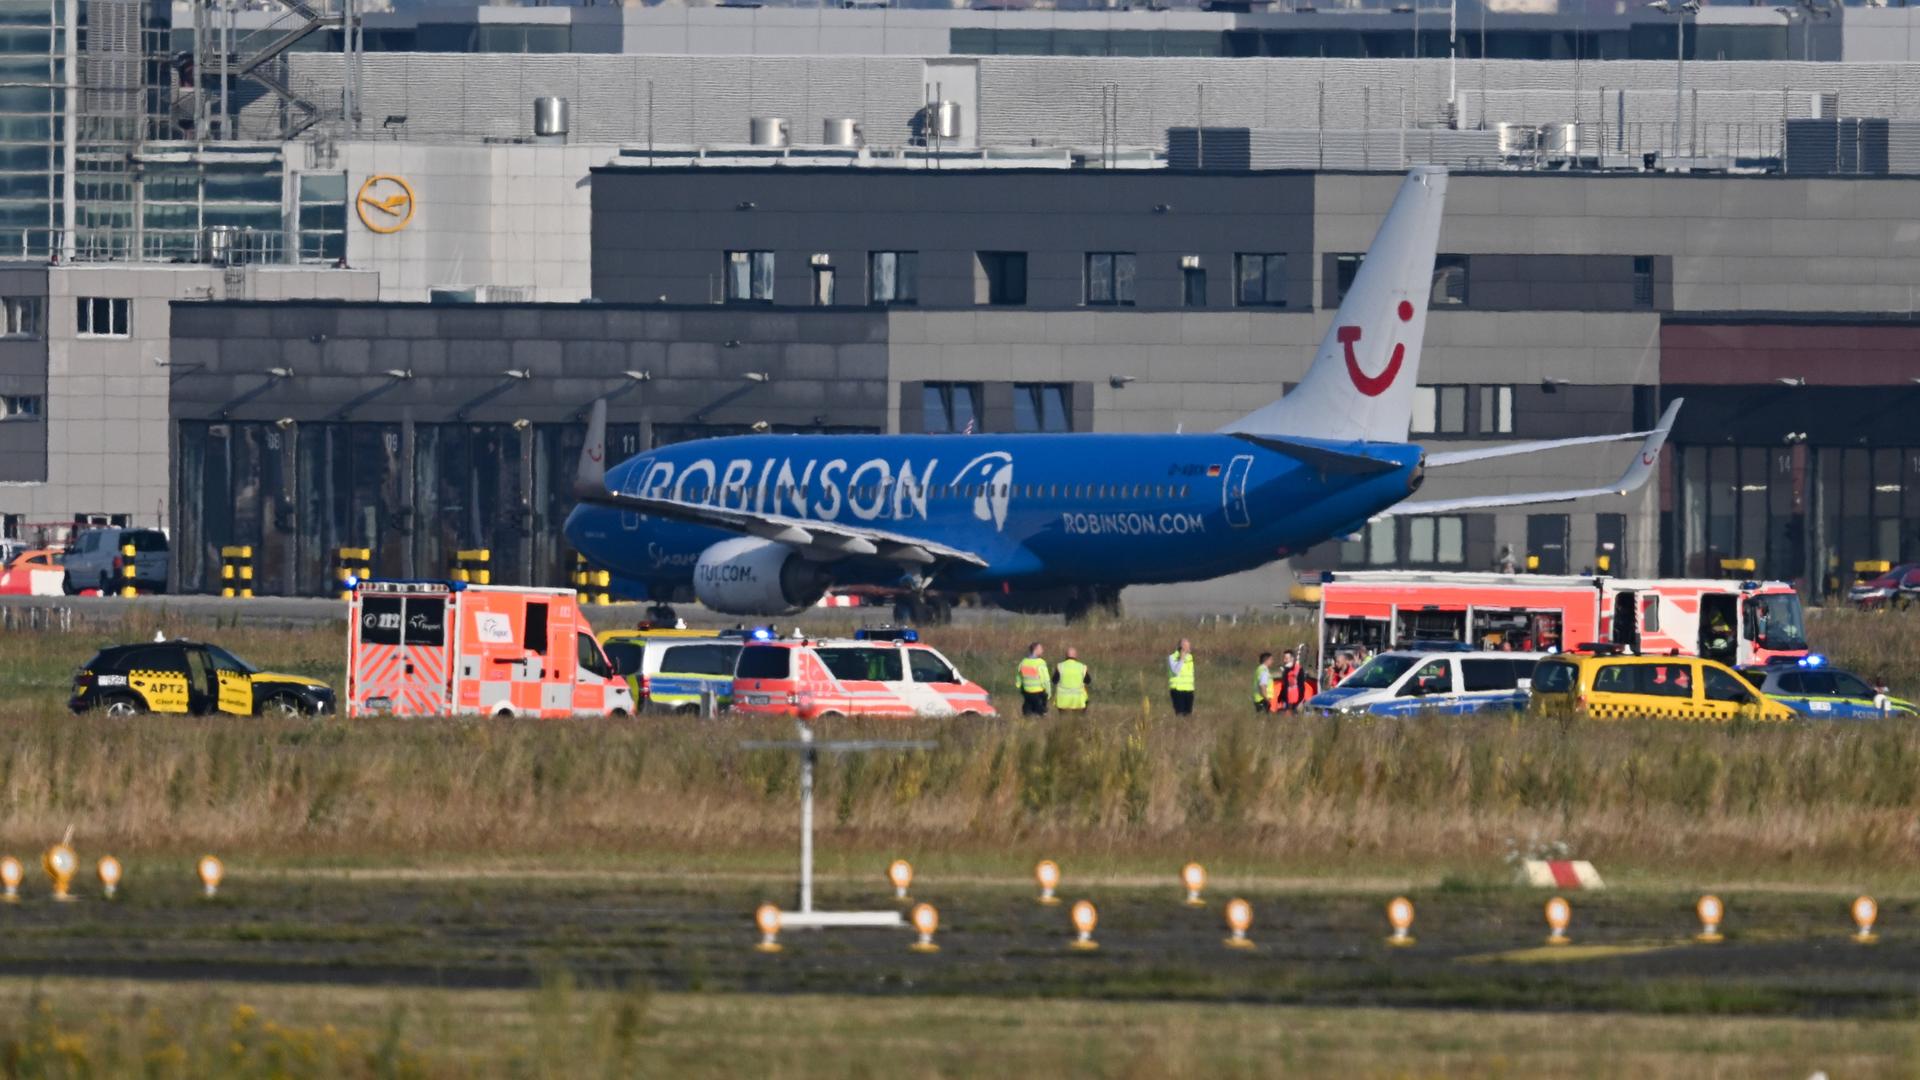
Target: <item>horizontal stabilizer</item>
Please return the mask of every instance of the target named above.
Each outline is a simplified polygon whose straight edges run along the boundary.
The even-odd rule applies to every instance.
[[[1682,404],[1682,399],[1675,399],[1667,408],[1655,429],[1649,432],[1634,458],[1616,482],[1611,486],[1571,490],[1403,502],[1375,516],[1379,518],[1564,502],[1593,497],[1625,494],[1638,489],[1650,478]]]
[[[1264,449],[1290,457],[1312,467],[1323,475],[1372,476],[1391,472],[1400,467],[1396,462],[1370,456],[1339,451],[1315,444],[1269,435],[1259,435],[1241,432],[1233,433],[1235,437]]]

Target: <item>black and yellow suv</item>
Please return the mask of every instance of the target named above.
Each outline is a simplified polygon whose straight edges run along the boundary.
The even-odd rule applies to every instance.
[[[202,715],[218,714],[283,717],[332,714],[335,708],[334,690],[324,682],[301,676],[261,671],[216,645],[177,640],[115,646],[102,649],[76,673],[69,708],[77,713],[99,711],[111,716],[130,716],[144,713]]]

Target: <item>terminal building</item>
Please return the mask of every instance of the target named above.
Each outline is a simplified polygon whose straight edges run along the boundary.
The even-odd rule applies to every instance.
[[[1920,242],[1909,235],[1920,87],[1909,8],[1708,6],[1694,17],[1561,2],[1526,15],[1461,4],[1450,64],[1445,8],[1033,11],[422,6],[367,14],[339,3],[285,9],[0,0],[45,25],[10,45],[23,76],[0,145],[21,173],[0,182],[0,280],[8,325],[0,344],[0,530],[53,539],[79,522],[160,524],[174,533],[176,588],[215,589],[220,545],[253,544],[263,592],[326,593],[335,548],[367,546],[381,573],[439,574],[455,549],[489,547],[498,579],[561,584],[572,566],[558,531],[584,407],[608,396],[619,453],[705,435],[754,431],[1200,430],[1248,411],[1297,380],[1406,165],[1434,161],[1455,168],[1413,438],[1439,446],[1637,430],[1677,396],[1688,400],[1658,486],[1568,507],[1383,523],[1256,577],[1182,594],[1226,611],[1283,599],[1291,571],[1344,566],[1490,568],[1506,548],[1543,570],[1716,574],[1725,558],[1824,592],[1861,560],[1920,556],[1920,442],[1903,432],[1899,404],[1919,376],[1907,336]],[[1430,496],[1605,484],[1625,466],[1623,447],[1436,476]]]

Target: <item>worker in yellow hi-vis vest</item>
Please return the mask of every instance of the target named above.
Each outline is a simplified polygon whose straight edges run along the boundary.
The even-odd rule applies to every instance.
[[[1167,659],[1169,694],[1174,713],[1181,716],[1191,715],[1195,693],[1195,664],[1190,639],[1183,638]]]
[[[1058,709],[1064,712],[1084,712],[1088,707],[1091,675],[1087,666],[1078,659],[1077,649],[1069,645],[1065,651],[1065,657],[1055,668],[1053,675],[1054,703]]]
[[[1048,665],[1043,658],[1044,646],[1036,641],[1030,645],[1028,654],[1019,664],[1017,670],[1017,686],[1023,697],[1022,714],[1030,716],[1045,716],[1051,689]]]

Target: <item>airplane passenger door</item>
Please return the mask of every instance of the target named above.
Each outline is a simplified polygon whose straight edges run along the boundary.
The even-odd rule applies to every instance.
[[[1230,527],[1243,528],[1250,526],[1251,522],[1246,497],[1246,485],[1252,461],[1252,455],[1241,455],[1233,458],[1227,468],[1223,485],[1223,504],[1226,521]]]

